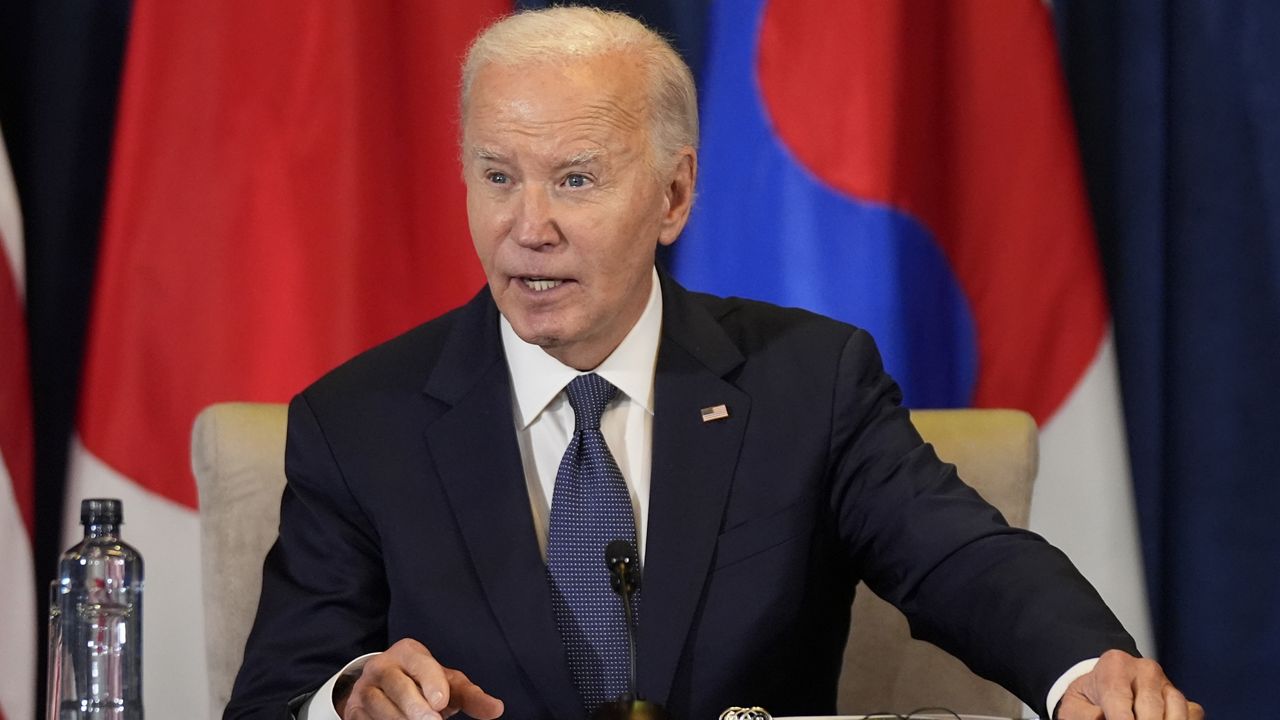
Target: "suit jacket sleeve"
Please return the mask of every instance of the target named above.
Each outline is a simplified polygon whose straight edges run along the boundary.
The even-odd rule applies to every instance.
[[[288,483],[282,499],[279,537],[266,558],[260,604],[225,718],[244,719],[290,718],[289,702],[313,691],[352,658],[386,648],[387,587],[376,532],[346,484],[321,427],[304,394],[290,404],[285,464]]]
[[[833,479],[831,502],[841,540],[869,586],[904,612],[916,637],[933,643],[964,660],[974,671],[1010,689],[1045,717],[1044,699],[1051,684],[1076,662],[1117,647],[1137,654],[1133,641],[1091,586],[1062,553],[1031,532],[1009,527],[999,513],[959,479],[953,466],[939,461],[930,446],[922,443],[901,403],[900,391],[883,369],[873,342],[864,331],[855,330],[844,347],[837,376],[831,445]]]

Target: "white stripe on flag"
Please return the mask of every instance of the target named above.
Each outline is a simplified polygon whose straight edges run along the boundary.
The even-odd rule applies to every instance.
[[[114,497],[123,500],[124,516],[122,538],[143,555],[145,572],[143,628],[144,647],[143,670],[144,703],[148,717],[207,720],[208,715],[199,529],[198,513],[148,491],[116,472],[85,448],[77,436],[72,443],[64,531],[67,546],[82,539],[79,518],[79,500],[89,497]]]
[[[3,640],[3,650],[0,654],[0,713],[9,720],[35,719],[36,661],[36,607],[32,548],[18,509],[11,478],[0,453],[0,549],[0,577],[5,578],[2,595],[3,610],[0,614],[0,636]]]
[[[1040,434],[1040,465],[1032,506],[1030,526],[1064,551],[1097,589],[1135,639],[1144,655],[1153,656],[1154,646],[1141,559],[1135,503],[1129,465],[1112,332],[1108,331],[1093,362],[1058,412],[1043,427]]]
[[[8,258],[20,300],[25,299],[25,262],[21,216],[16,189],[5,149],[3,133],[0,131],[0,248]]]
[[[3,649],[0,653],[0,716],[9,720],[35,719],[37,611],[33,550],[17,497],[13,478],[2,449],[0,449],[0,577],[4,579],[0,586],[0,637],[3,641]],[[23,237],[18,201],[2,132],[0,135],[0,272],[11,276],[16,290],[18,307],[25,306]],[[0,413],[20,413],[9,417],[21,417],[30,422],[30,408],[0,407]],[[7,331],[6,337],[25,336],[25,332]],[[29,382],[28,378],[21,377],[19,383]],[[18,348],[19,353],[25,356],[25,348]],[[14,378],[0,378],[0,382],[10,381]],[[13,317],[6,312],[2,317]]]

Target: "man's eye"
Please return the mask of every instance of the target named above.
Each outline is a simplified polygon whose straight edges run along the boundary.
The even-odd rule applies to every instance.
[[[499,172],[488,172],[486,178],[490,183],[497,184],[509,184],[509,178],[505,173]]]
[[[564,183],[567,187],[574,188],[579,188],[584,187],[589,184],[590,181],[588,177],[582,174],[576,173],[572,173],[565,177]]]

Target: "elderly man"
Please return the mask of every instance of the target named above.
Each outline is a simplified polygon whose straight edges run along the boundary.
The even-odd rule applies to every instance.
[[[810,313],[690,293],[655,269],[655,247],[676,241],[690,213],[697,172],[696,98],[689,70],[663,40],[625,15],[562,8],[512,16],[488,28],[472,45],[463,68],[461,145],[470,229],[489,284],[469,304],[352,360],[303,392],[291,405],[280,535],[267,560],[258,616],[226,718],[439,718],[460,712],[475,718],[581,718],[628,688],[627,630],[602,557],[607,542],[622,539],[637,547],[644,578],[638,596],[636,675],[641,696],[664,703],[676,718],[709,718],[730,704],[760,704],[781,715],[832,713],[851,597],[859,577],[906,612],[917,635],[938,643],[1044,712],[1056,706],[1062,718],[1200,718],[1151,661],[1136,659],[1132,640],[1063,555],[1030,533],[1012,529],[919,440],[866,332]]]

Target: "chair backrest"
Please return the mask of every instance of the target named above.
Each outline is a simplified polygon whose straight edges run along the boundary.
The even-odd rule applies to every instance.
[[[284,404],[226,403],[207,407],[196,420],[192,440],[192,460],[199,490],[210,715],[219,718],[228,700],[261,592],[261,562],[277,534],[280,496],[285,483],[283,461],[287,412]],[[841,679],[840,704],[841,712],[907,711],[928,705],[943,705],[962,712],[1010,717],[1020,714],[1022,703],[1002,689],[970,673],[958,660],[930,645],[910,638],[904,617],[861,585],[854,606],[854,622]],[[1023,412],[998,410],[913,411],[911,420],[944,460],[957,464],[961,475],[1015,525],[1026,527],[1037,462],[1036,424]]]
[[[262,561],[278,532],[280,498],[286,481],[283,467],[287,408],[284,404],[227,403],[209,406],[196,418],[192,440],[192,461],[199,493],[202,546],[202,572],[210,717],[220,718],[230,695],[256,611],[261,588]]]
[[[974,675],[959,660],[932,645],[911,638],[906,619],[897,610],[860,583],[853,607],[853,625],[845,652],[838,703],[841,713],[906,712],[923,707],[948,707],[956,712],[1003,717],[1023,716],[1023,703],[999,686]],[[961,477],[999,510],[1011,525],[1026,528],[1038,460],[1038,432],[1032,417],[1017,410],[963,410],[912,411],[911,417],[918,430],[943,460],[955,464]]]

